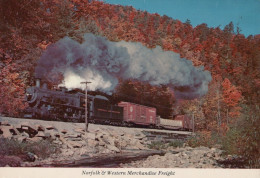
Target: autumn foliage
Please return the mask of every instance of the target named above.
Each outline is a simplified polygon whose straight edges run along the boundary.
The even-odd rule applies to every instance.
[[[16,67],[14,64],[11,64],[11,60],[10,58],[5,61],[4,62],[5,66],[1,69],[0,76],[0,99],[1,97],[0,104],[0,113],[13,116],[18,116],[19,112],[23,110],[26,106],[26,103],[24,102],[25,96],[24,88],[24,84],[18,73],[14,71]]]
[[[253,105],[259,105],[259,91],[260,83],[259,76],[260,40],[259,36],[252,36],[247,37],[235,31],[232,23],[228,24],[222,31],[219,27],[210,29],[206,23],[193,27],[187,22],[184,23],[166,16],[161,16],[157,13],[151,14],[145,11],[137,10],[130,6],[112,5],[99,1],[73,0],[21,0],[19,4],[14,0],[1,0],[0,11],[2,15],[0,22],[1,38],[0,54],[1,100],[0,111],[12,112],[16,108],[23,108],[22,97],[25,87],[33,84],[34,76],[34,69],[37,61],[47,46],[66,36],[81,41],[84,34],[88,32],[106,37],[113,42],[121,40],[139,42],[148,47],[153,49],[157,44],[165,50],[173,51],[192,61],[194,66],[203,66],[211,72],[213,80],[210,85],[208,95],[192,101],[181,101],[175,102],[174,93],[163,86],[154,87],[138,82],[121,81],[115,96],[128,100],[136,100],[140,103],[156,106],[160,114],[168,116],[179,112],[183,113],[194,114],[197,121],[197,129],[208,130],[217,126],[225,128],[241,114],[241,103]],[[18,103],[15,108],[5,103],[13,98]],[[2,94],[9,88],[10,95]],[[128,97],[121,97],[127,95]]]

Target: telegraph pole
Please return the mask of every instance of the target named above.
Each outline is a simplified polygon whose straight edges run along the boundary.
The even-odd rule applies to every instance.
[[[86,85],[85,92],[85,125],[86,123],[85,131],[88,132],[88,115],[87,102],[88,98],[87,97],[87,84],[92,82],[86,82],[88,81],[84,82],[81,82],[81,84],[85,84]]]
[[[194,134],[195,128],[195,122],[194,124],[195,120],[194,116],[195,118],[194,113],[192,113],[192,130]]]

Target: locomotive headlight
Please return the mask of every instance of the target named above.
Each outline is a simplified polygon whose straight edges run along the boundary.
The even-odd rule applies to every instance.
[[[29,101],[32,99],[32,94],[26,93],[26,100]]]

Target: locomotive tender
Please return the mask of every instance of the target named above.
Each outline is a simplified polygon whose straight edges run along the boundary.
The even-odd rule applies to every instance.
[[[125,126],[132,126],[136,125],[143,126],[148,126],[154,128],[179,129],[191,130],[192,128],[190,118],[183,115],[177,116],[175,120],[163,119],[156,115],[156,108],[150,107],[128,102],[121,102],[116,105],[112,105],[106,97],[98,95],[94,96],[92,95],[88,95],[88,119],[90,123],[96,123]],[[84,122],[85,118],[85,94],[78,91],[68,91],[63,86],[59,89],[53,90],[48,89],[46,82],[41,85],[40,79],[36,79],[36,86],[31,87],[26,90],[26,99],[29,105],[24,114],[25,117],[36,118],[47,120],[52,120],[76,122]]]

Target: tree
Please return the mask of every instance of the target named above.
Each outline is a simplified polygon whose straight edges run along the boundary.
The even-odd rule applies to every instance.
[[[188,18],[185,22],[185,24],[190,25],[191,25],[191,22]]]
[[[226,33],[230,33],[234,34],[234,27],[233,22],[230,22],[229,24],[225,26],[223,31]]]
[[[228,79],[226,77],[222,83],[223,91],[223,100],[224,102],[227,106],[226,111],[227,109],[227,119],[230,116],[232,118],[238,117],[240,114],[239,112],[241,108],[238,106],[241,99],[242,99],[242,95],[240,91],[233,85],[231,83]]]
[[[21,111],[26,107],[26,103],[24,101],[25,97],[24,86],[24,82],[16,71],[15,73],[14,71],[16,67],[16,65],[11,63],[11,58],[5,54],[7,58],[4,62],[3,66],[0,69],[0,114],[4,114],[14,116],[19,116],[20,111]]]

